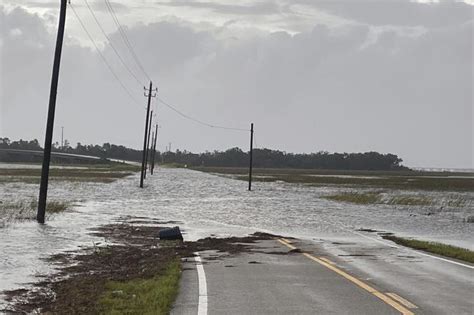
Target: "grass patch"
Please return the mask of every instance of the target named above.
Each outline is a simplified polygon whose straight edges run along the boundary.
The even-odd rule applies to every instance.
[[[428,197],[412,196],[395,196],[386,201],[386,204],[395,205],[404,205],[423,206],[428,206],[433,204],[432,199]]]
[[[348,202],[358,204],[373,204],[380,203],[380,198],[379,194],[375,193],[358,193],[352,192],[350,193],[346,193],[334,195],[326,196],[324,198],[329,200],[341,202]]]
[[[47,201],[46,208],[46,212],[49,213],[58,213],[66,211],[69,207],[71,205],[67,202],[59,201]],[[30,209],[36,210],[38,208],[38,204],[37,200],[30,202]]]
[[[7,202],[0,202],[0,211],[9,211],[13,212],[20,211],[29,211],[33,210],[36,211],[38,204],[36,200],[28,202],[27,201]],[[47,213],[59,213],[64,211],[68,209],[70,205],[68,202],[58,201],[47,201]]]
[[[165,168],[185,168],[187,167],[186,164],[174,162],[172,163],[162,163],[160,166],[160,167]]]
[[[5,202],[0,201],[0,218],[5,222],[13,221],[18,220],[30,220],[35,219],[38,205],[36,200],[32,201],[27,201]],[[72,203],[61,201],[47,201],[46,211],[47,215],[55,214],[63,212],[69,209]]]
[[[124,282],[110,281],[105,284],[106,291],[99,300],[100,310],[102,314],[154,314],[158,315],[163,314],[168,314],[178,293],[181,270],[179,261],[176,259],[169,263],[163,274],[149,279],[134,279]]]
[[[396,196],[385,198],[379,193],[375,192],[364,193],[356,192],[347,192],[333,195],[325,196],[323,198],[334,201],[343,202],[347,202],[357,204],[382,204],[393,205],[416,206],[425,206],[432,205],[433,203],[432,199],[428,197],[424,196]]]
[[[383,238],[394,242],[400,245],[435,254],[464,261],[470,263],[474,263],[474,252],[467,249],[435,242],[431,242],[411,239],[403,238],[390,235],[384,235]]]
[[[455,200],[448,200],[446,204],[449,207],[462,207],[466,206],[467,202],[467,200],[465,199],[457,199]]]

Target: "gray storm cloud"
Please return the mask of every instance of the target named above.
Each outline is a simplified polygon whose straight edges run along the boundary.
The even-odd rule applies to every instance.
[[[472,101],[473,71],[472,64],[473,23],[471,6],[447,0],[438,4],[422,4],[405,1],[382,1],[377,5],[363,1],[316,2],[299,0],[294,5],[307,6],[351,22],[343,25],[322,25],[315,19],[309,30],[294,34],[284,31],[274,32],[239,28],[234,24],[203,27],[180,17],[162,19],[155,22],[130,24],[126,30],[137,53],[158,86],[160,95],[186,113],[208,122],[246,128],[251,121],[255,122],[257,145],[294,152],[329,151],[359,151],[374,150],[399,154],[409,166],[473,167],[473,116]],[[67,138],[74,142],[90,143],[113,142],[139,148],[145,110],[127,98],[94,51],[77,38],[79,33],[71,26],[75,19],[70,12],[59,88],[56,126],[65,126]],[[1,106],[0,135],[12,138],[43,138],[55,33],[44,15],[38,15],[19,7],[13,9],[1,9]],[[247,148],[248,134],[208,129],[181,118],[165,107],[157,105],[161,136],[161,149],[171,141],[174,147],[195,151],[223,149],[235,146]],[[145,103],[142,87],[133,82],[118,62],[109,47],[105,45],[104,54],[139,101]],[[277,6],[290,11],[295,9],[286,2],[276,2],[272,5],[258,3],[261,15],[274,14]],[[224,6],[222,2],[193,4],[197,7],[211,7],[213,11],[232,10],[233,14],[248,14],[242,9]],[[118,33],[111,33],[112,41],[123,51]],[[100,39],[97,29],[93,35]]]

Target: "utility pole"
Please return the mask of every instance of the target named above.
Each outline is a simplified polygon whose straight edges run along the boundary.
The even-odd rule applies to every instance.
[[[152,82],[150,81],[149,89],[148,90],[148,94],[144,93],[145,96],[148,97],[147,112],[145,122],[144,140],[142,156],[142,164],[141,171],[140,184],[140,188],[143,188],[143,184],[145,171],[146,156],[147,150],[147,139],[148,131],[149,127],[148,127],[150,112],[151,99],[152,97],[156,97],[156,94],[153,95]],[[146,88],[144,88],[145,90],[146,92]],[[154,91],[156,92],[156,88]]]
[[[151,175],[153,175],[152,165],[153,163],[153,147],[155,140],[155,133],[153,129],[152,133],[151,142],[150,150],[151,150],[150,154],[149,169]]]
[[[148,165],[150,146],[150,142],[151,130],[152,124],[153,110],[151,110],[149,123],[148,128],[147,145],[145,161],[144,178],[145,180],[146,178]]]
[[[43,160],[38,205],[37,218],[37,222],[43,224],[45,221],[45,216],[46,208],[49,173],[53,132],[57,92],[61,57],[64,34],[66,16],[67,0],[61,0],[60,5],[59,23],[58,28],[53,67],[49,101],[48,115],[47,120],[45,142],[43,156]]]
[[[152,176],[154,172],[155,162],[156,150],[157,138],[158,128],[158,124],[156,124],[155,132],[152,155],[151,168],[151,172]]]
[[[61,150],[64,150],[64,128],[62,125],[61,130]]]
[[[248,190],[251,191],[252,179],[253,158],[253,139],[254,129],[254,125],[255,124],[251,123],[250,137],[250,141],[249,162],[249,181]]]

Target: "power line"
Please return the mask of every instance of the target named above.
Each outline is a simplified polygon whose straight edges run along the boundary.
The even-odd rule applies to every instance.
[[[200,124],[211,128],[222,129],[228,130],[243,131],[247,132],[251,130],[247,130],[249,129],[236,128],[221,126],[210,124],[197,119],[185,114],[179,110],[174,106],[166,102],[159,97],[157,97],[157,100],[161,103],[180,115],[181,116],[185,118]]]
[[[77,13],[74,7],[70,2],[69,4],[70,6],[73,11],[73,12],[81,26],[93,44],[95,48],[102,60],[106,65],[114,77],[133,101],[138,105],[141,106],[139,102],[137,101],[119,78],[117,74],[116,74],[111,66],[107,61],[105,57],[100,50],[94,40]]]
[[[125,62],[115,47],[102,26],[96,16],[89,4],[87,0],[83,0],[89,10],[95,21],[98,26],[116,55],[122,64],[126,69],[135,79],[138,83],[140,85],[144,85],[126,64]]]
[[[109,0],[105,0],[106,6],[113,19],[126,46],[130,52],[133,58],[145,76],[151,81],[149,76],[141,64],[122,26],[119,21]],[[81,26],[93,44],[99,55],[112,74],[132,100],[139,105],[140,105],[122,82],[98,47],[91,35],[80,18],[73,6],[70,4],[74,14],[78,20]],[[172,110],[181,116],[197,123],[212,128],[248,132],[248,129],[228,127],[211,124],[192,117],[184,113],[169,103],[158,97],[157,96],[158,101]],[[142,83],[126,64],[114,46],[86,0],[83,0],[87,6],[97,24],[117,56],[123,65],[136,80],[140,85]]]
[[[124,41],[126,46],[130,52],[133,58],[140,69],[150,82],[151,81],[152,81],[150,77],[140,62],[131,44],[125,31],[117,17],[113,8],[109,0],[105,0],[106,6],[114,21],[119,31],[119,33]]]

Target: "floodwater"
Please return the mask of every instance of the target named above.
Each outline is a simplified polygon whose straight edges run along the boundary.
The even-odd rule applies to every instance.
[[[109,184],[97,183],[59,182],[51,181],[48,200],[60,200],[73,201],[72,210],[49,217],[46,225],[39,225],[32,221],[4,222],[0,217],[0,290],[14,289],[36,280],[34,276],[42,275],[51,272],[51,267],[41,259],[51,254],[105,241],[87,234],[89,229],[112,222],[121,217],[130,216],[151,217],[182,222],[181,226],[186,232],[185,239],[192,240],[212,234],[221,236],[238,235],[262,231],[314,240],[355,236],[350,232],[360,228],[370,228],[418,238],[438,241],[474,249],[474,223],[467,223],[463,220],[469,215],[474,215],[474,193],[425,193],[442,200],[455,194],[468,202],[462,207],[438,207],[366,205],[356,205],[334,202],[319,197],[336,192],[337,188],[315,187],[277,182],[267,183],[255,182],[253,192],[247,192],[247,182],[190,170],[161,168],[146,180],[144,189],[138,188],[139,174],[128,177]],[[38,184],[14,183],[0,183],[0,200],[6,203],[21,200],[30,201],[37,198]]]

